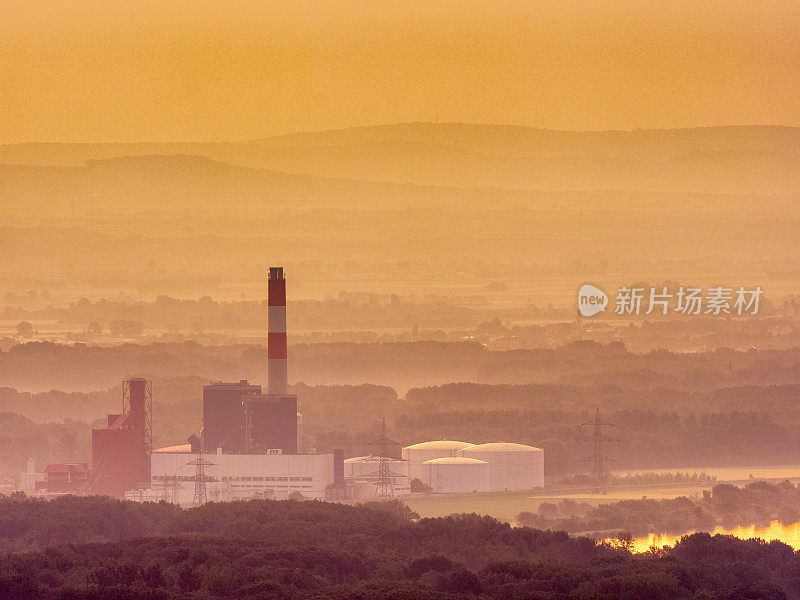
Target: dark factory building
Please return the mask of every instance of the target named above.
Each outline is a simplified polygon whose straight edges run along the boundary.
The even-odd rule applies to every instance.
[[[297,440],[297,395],[261,394],[261,387],[243,380],[236,383],[215,382],[203,388],[203,443],[206,452],[213,453],[221,448],[223,453],[230,454],[259,453],[278,451],[285,454],[294,454],[298,453]]]
[[[220,447],[224,453],[242,453],[246,451],[245,440],[245,418],[244,407],[247,399],[261,394],[261,385],[251,385],[245,379],[235,383],[215,382],[203,388],[203,443],[207,452],[214,452]]]
[[[247,429],[247,452],[260,453],[279,449],[283,454],[294,454],[298,453],[297,442],[297,396],[291,395],[266,394],[249,398],[245,409]]]

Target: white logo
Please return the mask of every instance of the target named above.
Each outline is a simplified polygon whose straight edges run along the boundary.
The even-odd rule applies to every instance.
[[[608,302],[608,296],[601,289],[589,284],[585,284],[580,288],[578,296],[578,305],[580,314],[585,317],[590,317],[600,312],[604,312]]]
[[[676,291],[671,291],[667,286],[655,287],[624,287],[617,288],[613,313],[622,316],[628,315],[632,316],[658,314],[665,316],[673,312],[685,315],[740,316],[747,314],[758,315],[763,290],[759,285],[753,289],[725,287],[719,286],[704,290],[699,287],[680,286]],[[590,317],[605,311],[609,303],[607,294],[593,285],[585,284],[580,288],[578,296],[578,306],[580,314],[585,317]]]

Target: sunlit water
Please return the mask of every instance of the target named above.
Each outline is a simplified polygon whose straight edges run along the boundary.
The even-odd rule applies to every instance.
[[[718,526],[711,534],[732,535],[743,539],[760,538],[766,541],[778,540],[785,543],[796,550],[800,549],[800,522],[785,526],[778,521],[772,521],[769,526],[763,527],[750,526],[727,529]],[[646,537],[635,539],[633,548],[634,552],[644,552],[654,545],[658,548],[665,546],[672,546],[683,536],[692,532],[678,535],[651,534]]]

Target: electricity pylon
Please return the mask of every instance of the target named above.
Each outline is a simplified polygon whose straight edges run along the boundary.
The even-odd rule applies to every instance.
[[[389,439],[386,434],[385,417],[382,422],[381,437],[372,444],[378,447],[379,461],[377,476],[375,480],[376,490],[376,496],[378,500],[388,500],[394,497],[393,483],[394,483],[393,475],[390,468],[389,446],[396,443]]]
[[[602,429],[603,425],[612,426],[611,424],[601,419],[598,407],[594,418],[580,425],[581,429],[588,426],[592,426],[592,432],[582,438],[591,440],[592,448],[592,454],[583,460],[590,462],[592,467],[592,489],[594,493],[601,493],[605,492],[607,477],[606,463],[614,460],[606,455],[604,445],[608,442],[618,442],[618,439],[607,436],[602,433]]]
[[[201,505],[207,503],[207,492],[206,483],[215,480],[206,474],[206,468],[215,465],[204,458],[204,443],[201,441],[199,454],[197,459],[189,462],[185,466],[195,466],[195,474],[192,479],[195,485],[193,503],[196,505]]]

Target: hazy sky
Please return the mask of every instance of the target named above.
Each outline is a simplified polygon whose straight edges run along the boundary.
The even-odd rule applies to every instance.
[[[62,1],[2,0],[0,7],[0,141],[156,141],[249,139],[278,133],[405,121],[430,120],[514,124],[550,128],[583,129],[696,126],[715,124],[800,124],[800,2],[668,0],[662,1],[441,2],[357,1],[157,0]]]

